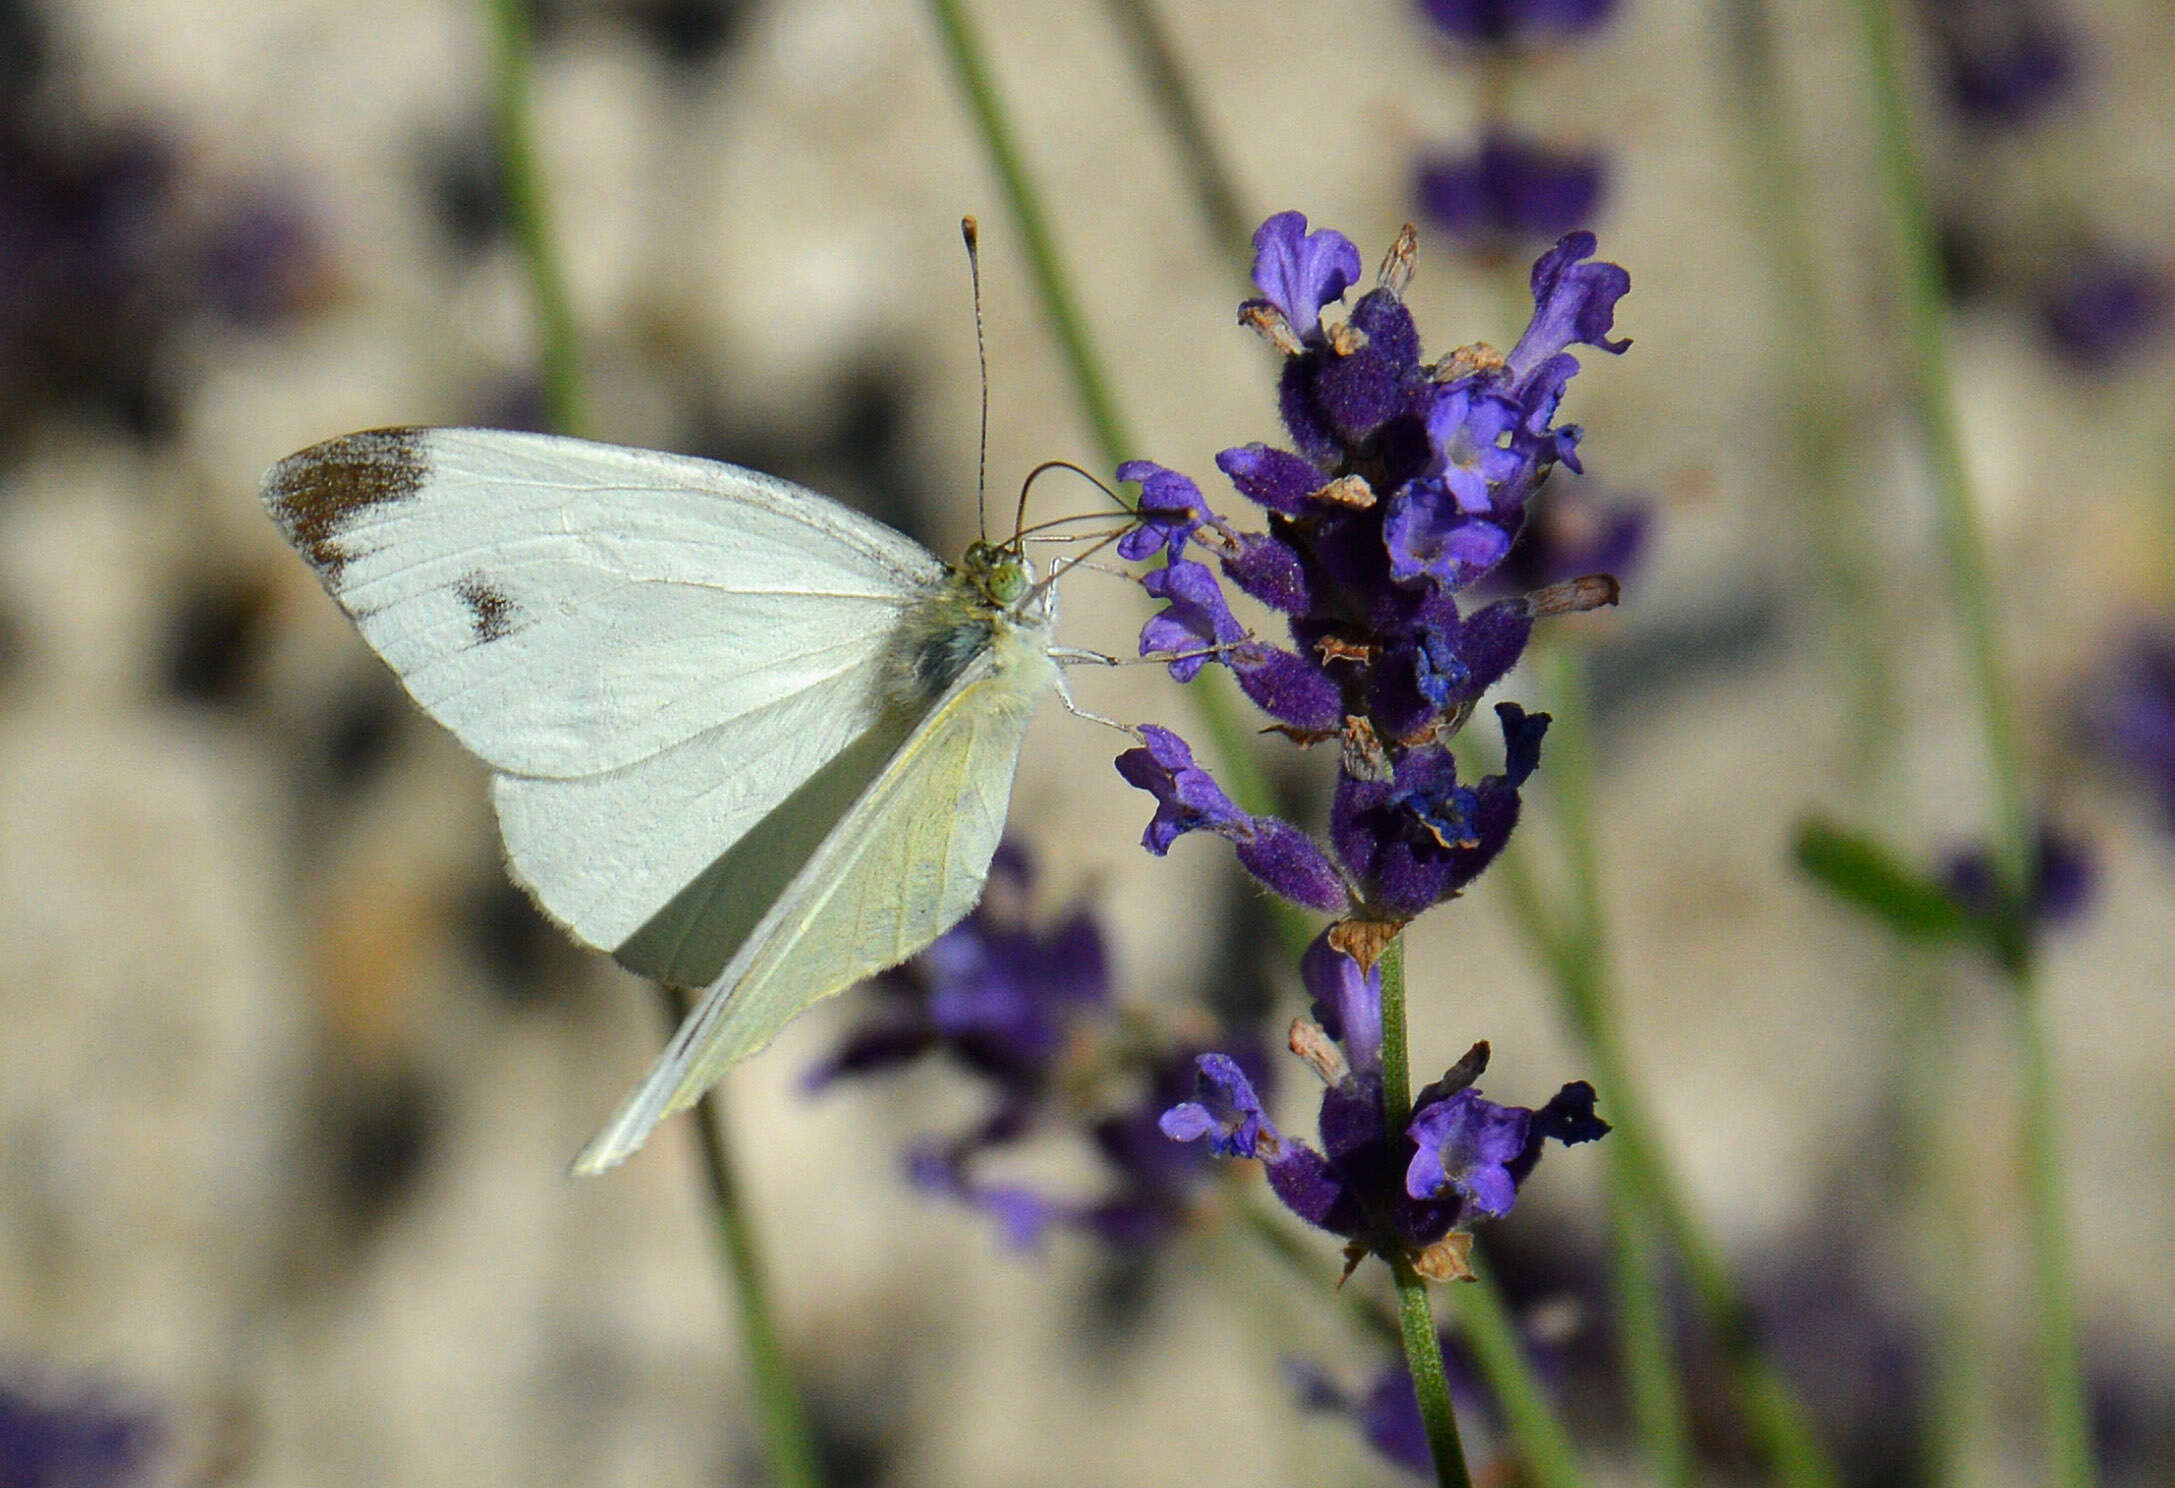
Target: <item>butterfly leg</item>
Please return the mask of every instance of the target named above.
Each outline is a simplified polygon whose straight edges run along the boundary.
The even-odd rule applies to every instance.
[[[1077,717],[1115,729],[1132,737],[1136,732],[1124,724],[1081,708],[1073,698],[1062,670],[1057,675],[1057,690],[1066,709]],[[1095,652],[1066,647],[1052,647],[1049,654],[1059,662],[1092,663],[1117,666],[1118,660]]]

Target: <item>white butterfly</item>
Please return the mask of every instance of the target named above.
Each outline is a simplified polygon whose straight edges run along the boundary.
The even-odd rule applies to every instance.
[[[484,430],[392,429],[338,437],[280,461],[262,487],[268,511],[418,703],[495,771],[492,792],[511,874],[571,933],[646,977],[706,991],[645,1079],[573,1162],[575,1173],[596,1174],[635,1152],[662,1119],[692,1104],[731,1064],[760,1050],[803,1008],[919,951],[975,906],[1001,832],[1025,728],[1044,692],[1061,685],[1050,648],[1055,599],[1017,550],[977,542],[954,568],[891,529],[800,487],[728,464],[554,437]]]

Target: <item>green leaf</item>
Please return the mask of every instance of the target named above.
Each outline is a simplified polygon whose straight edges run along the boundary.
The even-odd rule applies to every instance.
[[[1868,913],[1905,939],[1987,941],[1991,928],[1987,921],[1958,903],[1944,885],[1900,861],[1891,851],[1871,838],[1822,820],[1812,818],[1799,824],[1792,852],[1800,867],[1839,899]]]

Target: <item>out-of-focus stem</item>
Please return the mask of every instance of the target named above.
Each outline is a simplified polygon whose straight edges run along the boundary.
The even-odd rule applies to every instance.
[[[774,1488],[823,1488],[810,1431],[789,1361],[780,1339],[770,1301],[767,1272],[741,1196],[724,1121],[720,1087],[712,1087],[692,1113],[699,1134],[704,1174],[713,1202],[720,1251],[736,1305],[758,1419]],[[658,987],[671,1027],[677,1028],[689,1010],[689,997],[678,989]]]
[[[1534,1369],[1496,1279],[1477,1250],[1472,1260],[1475,1281],[1457,1285],[1451,1293],[1463,1338],[1503,1414],[1513,1449],[1527,1478],[1544,1488],[1584,1488],[1587,1480],[1576,1451]]]
[[[1836,666],[1851,696],[1846,706],[1852,779],[1869,782],[1890,747],[1896,700],[1889,628],[1883,623],[1866,505],[1851,480],[1859,442],[1849,382],[1838,369],[1850,365],[1837,340],[1811,241],[1805,175],[1793,133],[1769,0],[1723,0],[1724,34],[1738,83],[1739,127],[1729,132],[1744,154],[1748,190],[1761,206],[1749,214],[1773,272],[1784,373],[1792,391],[1785,401],[1795,467],[1808,477],[1805,495],[1802,525],[1816,557],[1839,645]]]
[[[534,159],[529,97],[530,53],[527,12],[522,0],[492,0],[495,46],[497,136],[504,185],[525,272],[541,326],[544,410],[549,427],[560,433],[579,432],[582,400],[578,341],[550,227],[542,180]],[[776,1488],[821,1488],[809,1432],[788,1363],[777,1336],[756,1241],[738,1196],[715,1091],[704,1097],[695,1115],[701,1139],[706,1177],[716,1207],[719,1240],[728,1284],[738,1311],[759,1424]],[[660,986],[658,992],[673,1028],[689,1011],[685,994]]]
[[[1242,208],[1227,163],[1216,146],[1189,79],[1154,0],[1105,0],[1106,6],[1131,53],[1146,90],[1178,154],[1197,209],[1219,252],[1230,254],[1243,276],[1251,262],[1246,247],[1252,229]]]
[[[1489,869],[1547,963],[1572,1030],[1581,1039],[1611,1132],[1604,1142],[1612,1163],[1621,1165],[1626,1191],[1636,1193],[1665,1230],[1683,1265],[1694,1298],[1723,1355],[1738,1406],[1758,1447],[1788,1488],[1840,1488],[1841,1474],[1816,1437],[1798,1395],[1760,1351],[1750,1319],[1727,1267],[1686,1203],[1658,1150],[1607,991],[1598,924],[1597,848],[1591,810],[1592,759],[1585,724],[1583,685],[1573,661],[1548,662],[1551,724],[1543,769],[1559,804],[1574,907],[1551,915],[1544,909],[1520,844]]]
[[[1593,798],[1594,759],[1585,708],[1586,684],[1581,658],[1564,648],[1550,647],[1541,656],[1552,712],[1547,773],[1567,858],[1566,886],[1569,898],[1555,932],[1563,998],[1588,1049],[1602,1041],[1616,1043]],[[1688,1488],[1695,1476],[1689,1415],[1663,1300],[1664,1273],[1654,1230],[1656,1216],[1622,1147],[1604,1142],[1608,1176],[1611,1275],[1635,1421],[1657,1483],[1666,1488]],[[1617,1098],[1611,1086],[1604,1085],[1605,1106]]]
[[[531,92],[533,62],[527,5],[521,0],[488,0],[493,29],[494,131],[500,177],[513,236],[519,251],[538,322],[540,345],[540,383],[546,421],[555,432],[576,433],[582,426],[581,373],[577,332],[549,218],[547,196],[535,156]]]
[[[2021,918],[2029,894],[2036,851],[2020,737],[1975,496],[1965,459],[1945,341],[1946,315],[1937,240],[1912,138],[1904,95],[1897,25],[1888,0],[1858,0],[1899,285],[1912,397],[1933,481],[1952,603],[1973,682],[1991,785],[1991,844],[2010,914]],[[2075,1324],[2067,1215],[2061,1182],[2058,1108],[2043,1006],[2039,1004],[2026,932],[2019,928],[2002,966],[2011,979],[2027,1154],[2026,1191],[2038,1302],[2038,1348],[2042,1415],[2054,1481],[2066,1488],[2089,1488],[2098,1480]]]
[[[1857,0],[1874,92],[1875,120],[1903,318],[1910,394],[1935,491],[1938,523],[1961,640],[1965,651],[1989,765],[1994,854],[2002,883],[2013,902],[2020,902],[2030,879],[2035,843],[2004,645],[1994,613],[1985,543],[1965,458],[1945,342],[1946,312],[1937,239],[1912,142],[1901,79],[1899,38],[1889,0]]]

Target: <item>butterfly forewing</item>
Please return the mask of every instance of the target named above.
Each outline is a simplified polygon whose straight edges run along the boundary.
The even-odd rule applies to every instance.
[[[945,581],[936,558],[887,528],[783,481],[713,462],[545,436],[495,431],[396,429],[335,438],[282,461],[265,480],[266,506],[419,703],[500,774],[495,793],[513,873],[555,917],[590,944],[615,949],[803,782],[874,725],[883,708],[872,643]]]
[[[943,582],[943,565],[901,535],[788,483],[719,463],[539,435],[435,429],[378,431],[330,440],[279,463],[265,481],[266,506],[420,704],[498,771],[571,778],[618,769],[817,687],[869,662],[867,642]]]

